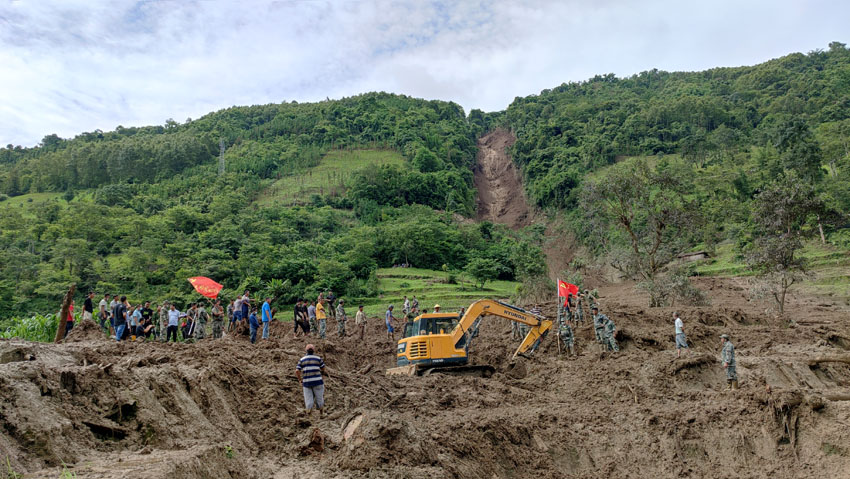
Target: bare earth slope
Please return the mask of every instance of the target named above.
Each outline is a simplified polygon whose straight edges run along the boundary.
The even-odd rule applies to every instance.
[[[848,310],[812,298],[794,297],[790,310],[803,312],[793,328],[761,313],[763,306],[746,302],[746,292],[734,280],[706,279],[697,283],[715,299],[715,306],[681,309],[694,354],[675,360],[671,308],[649,309],[627,284],[602,288],[601,306],[618,324],[621,354],[599,353],[589,323],[578,326],[578,358],[559,357],[551,334],[534,357],[507,368],[513,343],[507,322],[488,318],[472,348],[474,362],[494,364],[499,371],[491,378],[429,376],[414,378],[384,376],[383,369],[393,364],[394,343],[383,339],[380,320],[371,321],[365,342],[350,337],[314,341],[330,369],[327,415],[319,420],[305,417],[301,411],[302,397],[293,369],[305,342],[291,338],[290,323],[273,323],[272,340],[252,346],[242,336],[191,344],[115,344],[79,326],[62,346],[0,340],[0,457],[28,478],[57,478],[64,461],[81,478],[384,478],[518,478],[749,477],[758,478],[849,477],[850,465],[850,364],[836,363],[809,364],[813,357],[847,357],[850,349]],[[720,362],[718,334],[730,333],[737,349],[741,390],[727,392]]]
[[[474,184],[478,192],[477,205],[477,217],[479,221],[489,221],[508,225],[514,229],[531,224],[530,210],[526,200],[519,173],[506,150],[517,140],[508,130],[497,129],[479,139],[477,162],[474,172]]]

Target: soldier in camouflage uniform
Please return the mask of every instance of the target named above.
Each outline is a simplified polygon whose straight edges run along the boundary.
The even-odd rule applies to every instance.
[[[604,344],[609,351],[619,352],[619,346],[615,338],[616,331],[616,327],[613,321],[605,315],[601,315],[604,319],[603,318],[604,330],[604,334],[603,338]]]
[[[722,346],[721,355],[721,359],[726,372],[728,386],[727,389],[738,390],[738,383],[736,369],[735,352],[734,347],[730,340],[728,335],[724,334],[720,336]]]
[[[591,309],[592,314],[595,333],[596,340],[598,344],[603,345],[604,333],[604,319],[607,319],[607,316],[598,313],[598,306],[594,305]]]
[[[222,337],[222,333],[224,325],[224,312],[221,306],[220,302],[221,301],[217,299],[211,311],[212,319],[212,334],[214,339],[219,339]]]
[[[584,294],[579,293],[577,298],[575,311],[574,312],[574,319],[576,323],[580,322],[584,323],[583,304]]]
[[[575,354],[575,338],[572,327],[569,320],[565,317],[561,317],[559,328],[559,335],[561,340],[564,344],[571,357]]]
[[[344,309],[344,300],[340,299],[337,306],[336,311],[336,317],[338,329],[338,336],[345,337],[346,333],[345,326],[347,321],[347,317],[346,313]]]
[[[206,324],[208,317],[208,315],[203,305],[200,305],[197,310],[195,314],[195,324],[194,337],[197,341],[205,338],[206,330]]]
[[[162,305],[159,310],[159,340],[165,342],[168,335],[166,335],[168,324],[168,312],[170,308],[170,301],[167,300],[162,303]]]

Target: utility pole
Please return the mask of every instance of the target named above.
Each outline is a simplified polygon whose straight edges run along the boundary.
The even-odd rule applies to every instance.
[[[218,172],[219,176],[223,175],[225,171],[225,161],[224,156],[225,148],[224,139],[220,137],[220,155],[219,159]]]

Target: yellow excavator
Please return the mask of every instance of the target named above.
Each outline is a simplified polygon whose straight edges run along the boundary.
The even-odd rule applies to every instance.
[[[434,313],[422,314],[406,324],[397,346],[397,367],[387,370],[387,375],[428,375],[436,372],[455,374],[479,374],[485,377],[491,376],[495,370],[491,365],[468,365],[470,343],[477,333],[479,323],[485,316],[496,316],[527,325],[531,329],[513,355],[512,360],[525,352],[552,327],[552,322],[516,306],[498,301],[485,299],[473,302],[461,317],[458,313]]]

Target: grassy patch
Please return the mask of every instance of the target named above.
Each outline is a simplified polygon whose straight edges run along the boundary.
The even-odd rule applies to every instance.
[[[823,245],[817,239],[807,243],[802,251],[802,255],[807,261],[810,274],[804,281],[793,287],[809,294],[841,298],[850,301],[850,275],[847,270],[850,265],[850,252],[830,245]],[[734,250],[734,246],[731,242],[718,245],[714,257],[699,262],[695,268],[695,272],[702,276],[750,276],[754,274],[744,262],[737,258]]]
[[[360,304],[364,304],[364,310],[368,316],[383,317],[388,305],[395,304],[395,315],[400,318],[404,294],[411,299],[415,295],[420,303],[420,308],[426,308],[431,312],[435,304],[440,304],[443,311],[456,311],[474,301],[485,298],[506,299],[515,294],[518,283],[509,281],[495,281],[486,283],[484,289],[479,289],[474,286],[472,280],[463,274],[456,274],[457,284],[446,284],[447,272],[415,268],[384,268],[378,270],[379,288],[383,294],[379,298],[355,298],[348,303],[352,312]]]
[[[329,196],[343,195],[347,183],[354,172],[370,165],[403,165],[404,159],[399,152],[388,150],[334,150],[325,155],[317,166],[284,177],[274,182],[261,194],[257,201],[260,204],[274,204],[289,205],[306,204],[310,202],[312,195]]]

